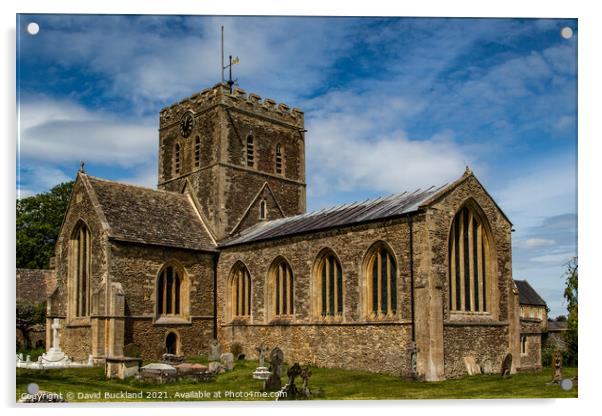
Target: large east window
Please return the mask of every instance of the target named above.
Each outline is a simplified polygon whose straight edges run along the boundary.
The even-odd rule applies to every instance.
[[[450,289],[449,306],[451,311],[470,312],[488,312],[490,299],[489,293],[490,281],[490,244],[484,224],[477,212],[471,206],[464,206],[454,217],[449,239],[449,285]]]

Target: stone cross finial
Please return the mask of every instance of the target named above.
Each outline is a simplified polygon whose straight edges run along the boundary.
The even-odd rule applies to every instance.
[[[467,164],[464,175],[467,176],[472,174],[472,172],[468,165]]]
[[[82,159],[82,161],[80,161],[80,167],[78,172],[81,173],[85,173],[85,169],[84,168],[85,163]]]

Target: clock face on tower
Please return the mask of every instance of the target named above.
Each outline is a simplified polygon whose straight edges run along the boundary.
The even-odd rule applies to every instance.
[[[182,136],[186,138],[189,137],[193,129],[194,125],[194,120],[193,115],[189,112],[182,117],[180,124],[180,132]]]

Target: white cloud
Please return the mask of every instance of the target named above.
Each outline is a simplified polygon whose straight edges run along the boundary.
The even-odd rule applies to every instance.
[[[73,179],[67,175],[60,169],[52,166],[37,165],[33,165],[30,167],[21,167],[18,172],[18,182],[28,184],[25,186],[17,186],[17,198],[25,198],[47,190],[61,183],[70,181]]]
[[[20,122],[19,146],[20,158],[28,161],[27,166],[40,163],[71,163],[81,160],[106,165],[116,165],[124,167],[131,167],[146,163],[155,157],[158,137],[156,123],[153,119],[128,120],[103,112],[95,112],[68,100],[57,100],[41,96],[27,98],[19,104]]]
[[[529,249],[539,248],[552,246],[556,243],[555,242],[554,240],[538,238],[530,238],[528,239],[523,241],[519,243],[519,246],[522,247]]]
[[[538,256],[530,259],[532,262],[543,263],[554,265],[561,266],[567,263],[574,255],[574,253],[568,252],[562,252],[564,253],[545,254],[547,255]]]
[[[443,184],[459,177],[470,160],[454,142],[452,132],[445,132],[426,138],[410,138],[402,128],[405,119],[420,111],[422,104],[410,102],[402,98],[381,93],[360,94],[335,92],[310,103],[307,149],[308,153],[309,190],[315,196],[334,191],[366,190],[391,193]]]

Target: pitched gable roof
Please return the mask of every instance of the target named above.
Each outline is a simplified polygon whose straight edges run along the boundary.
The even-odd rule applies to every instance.
[[[205,251],[215,251],[217,247],[201,221],[188,196],[183,194],[134,186],[92,177],[84,174],[80,174],[83,181],[89,185],[108,224],[110,238],[121,241]]]
[[[422,204],[446,186],[436,188],[432,187],[426,190],[417,190],[411,193],[406,192],[381,198],[348,204],[305,214],[260,223],[243,231],[239,235],[221,241],[220,246],[229,246],[246,243],[265,240],[297,234],[356,224],[398,216],[417,211]]]
[[[514,280],[514,281],[519,292],[519,303],[525,305],[542,306],[546,306],[546,303],[541,297],[531,286],[526,280]]]

